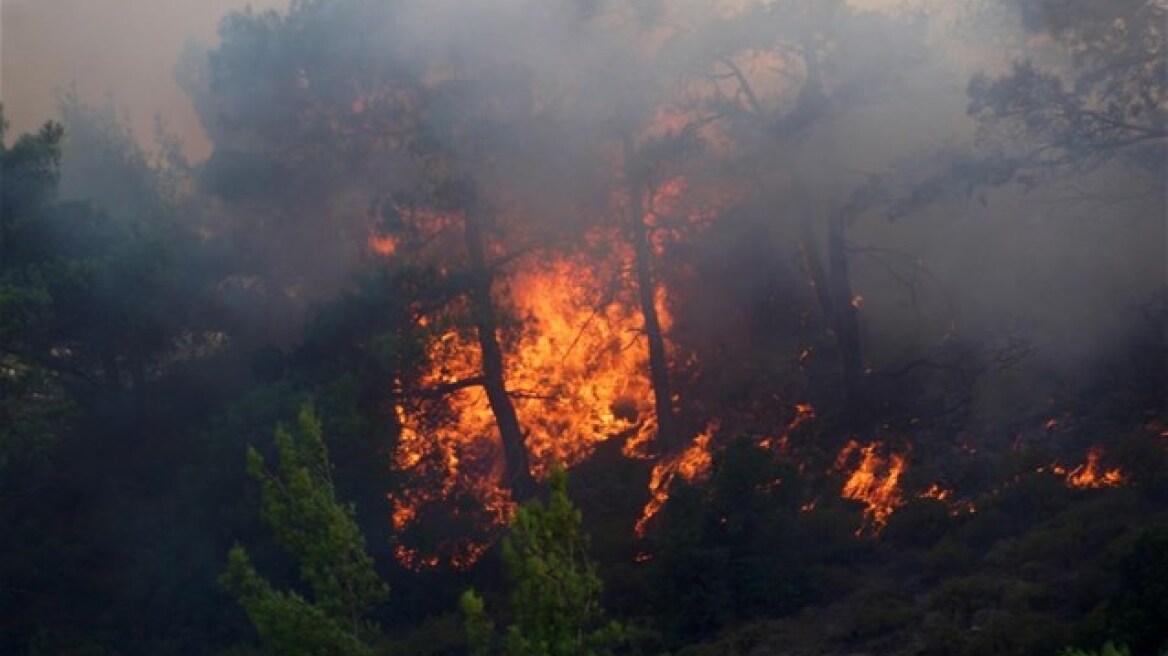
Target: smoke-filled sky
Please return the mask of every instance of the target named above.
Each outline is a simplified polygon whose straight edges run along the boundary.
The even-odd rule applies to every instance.
[[[189,99],[174,81],[174,67],[183,48],[191,40],[209,46],[215,44],[218,21],[225,13],[250,5],[256,10],[287,7],[287,0],[66,0],[2,0],[0,20],[0,94],[13,134],[29,131],[56,114],[56,90],[74,84],[81,98],[95,104],[110,94],[119,107],[127,109],[130,123],[140,140],[152,137],[154,116],[162,113],[170,130],[183,137],[191,156],[201,160],[209,149]]]
[[[257,11],[287,8],[289,0],[2,0],[0,15],[0,96],[13,134],[35,130],[43,121],[56,116],[56,91],[74,85],[82,100],[96,104],[109,97],[127,113],[127,120],[140,140],[151,141],[155,115],[162,114],[169,130],[183,138],[190,156],[199,161],[209,153],[209,146],[187,95],[175,83],[174,68],[185,45],[192,42],[211,47],[217,43],[217,26],[224,14],[250,6]],[[878,7],[896,4],[892,0],[853,0],[852,5]]]
[[[61,0],[2,0],[0,95],[14,135],[35,129],[42,121],[56,116],[55,91],[74,83],[83,102],[99,104],[107,94],[126,111],[126,118],[140,140],[150,142],[155,115],[163,115],[168,130],[181,136],[192,159],[203,160],[211,150],[188,95],[175,83],[174,69],[185,46],[192,42],[213,48],[217,43],[216,29],[223,15],[250,5],[257,10],[287,7],[287,0]],[[868,107],[834,123],[829,148],[819,148],[824,162],[818,169],[805,157],[800,164],[807,169],[798,184],[823,187],[821,196],[842,198],[867,173],[880,170],[915,150],[923,151],[969,137],[973,124],[965,115],[965,86],[971,73],[980,69],[999,70],[1011,54],[1000,47],[1003,30],[1001,24],[982,38],[946,36],[927,64],[915,67],[905,88],[876,98]],[[530,4],[500,3],[402,3],[424,15],[404,13],[411,21],[406,35],[427,43],[440,35],[494,52],[503,31],[525,23],[519,15]],[[985,275],[979,262],[966,262],[959,256],[973,252],[947,222],[946,233],[930,237],[922,220],[905,229],[913,239],[927,241],[914,250],[928,261],[959,269],[950,276],[962,290],[979,290],[995,323],[1003,323],[1009,299],[1028,300],[1034,292],[1016,293],[1017,279],[1036,280],[1042,276],[1020,275],[1017,268],[999,267],[1000,281]],[[1037,254],[1076,252],[1051,248],[1050,234],[1024,235],[1017,226],[1038,211],[1006,204],[1000,203],[981,213],[1007,219],[999,241],[985,246],[1000,260],[1007,253],[1020,253],[1018,266],[1043,260]],[[580,63],[572,58],[597,45],[586,40],[575,42],[579,51],[569,52],[573,40],[558,40],[537,30],[502,49],[515,58],[540,53],[538,69],[571,76]],[[1076,294],[1063,305],[1046,296],[1048,310],[1058,304],[1061,325],[1098,325],[1084,319],[1103,314],[1087,302],[1077,285],[1061,285]],[[522,168],[513,183],[521,186],[529,177],[540,187],[555,187],[530,174],[532,170],[550,170],[562,143],[555,148],[536,149],[539,167]],[[1161,278],[1129,262],[1158,264],[1154,253],[1132,258],[1134,247],[1117,241],[1114,252],[1130,256],[1123,271],[1141,280]],[[1057,273],[1063,282],[1067,272],[1086,271],[1081,259],[1070,258],[1076,267],[1058,261],[1042,271]],[[933,15],[957,12],[960,4],[942,0],[925,0]],[[450,11],[464,16],[477,10],[495,20],[453,20]],[[782,171],[784,153],[764,152],[772,169]],[[873,7],[905,4],[888,0],[853,0],[852,4]],[[1161,249],[1164,240],[1130,239],[1144,249]],[[893,238],[884,223],[879,223],[871,240]],[[860,35],[878,47],[887,42],[888,35]],[[1094,344],[1105,340],[1093,334],[1083,339]],[[1104,284],[1091,287],[1111,299]],[[267,116],[261,95],[257,112]],[[563,177],[577,181],[579,170]],[[1098,240],[1083,238],[1091,246]]]

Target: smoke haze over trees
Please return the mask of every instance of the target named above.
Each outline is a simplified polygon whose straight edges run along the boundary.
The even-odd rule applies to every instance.
[[[378,654],[469,653],[457,605],[471,586],[476,610],[509,608],[500,547],[509,534],[555,552],[512,520],[540,516],[540,498],[570,510],[558,466],[571,470],[572,524],[569,563],[586,563],[587,602],[620,619],[619,653],[837,654],[1037,654],[1114,642],[1148,654],[1168,647],[1148,607],[1168,582],[1157,549],[1168,521],[1168,206],[1167,6],[1160,0],[987,0],[976,2],[505,0],[293,0],[289,3],[129,3],[117,12],[81,2],[5,3],[2,101],[15,123],[2,131],[0,279],[0,652],[24,654],[236,654],[344,650],[333,634]],[[359,552],[362,585],[379,590],[354,618],[328,607],[329,540]],[[535,556],[523,566],[525,581],[575,580]],[[301,469],[266,475],[255,464],[300,458]],[[274,498],[304,516],[271,520]]]

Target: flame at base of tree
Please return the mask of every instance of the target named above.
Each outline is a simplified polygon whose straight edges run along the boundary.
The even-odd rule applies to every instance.
[[[854,439],[846,444],[837,457],[835,467],[840,472],[851,470],[841,492],[843,497],[863,502],[865,506],[863,523],[856,532],[857,536],[869,531],[877,534],[883,529],[892,513],[905,503],[899,484],[900,477],[904,474],[907,466],[905,456],[892,452],[886,457],[882,455],[883,446],[879,441],[862,446]]]
[[[668,499],[670,488],[678,476],[687,481],[692,481],[704,475],[709,471],[712,461],[710,446],[711,439],[718,426],[717,422],[712,422],[703,432],[696,436],[689,447],[675,456],[664,458],[655,465],[651,473],[649,485],[649,499],[635,525],[634,530],[637,536],[643,536],[648,523],[660,510]]]
[[[656,432],[653,393],[646,373],[648,354],[627,268],[619,253],[603,265],[567,257],[527,263],[496,284],[495,295],[518,324],[501,331],[508,387],[517,416],[523,429],[533,477],[544,478],[556,462],[572,467],[590,456],[598,444],[613,438],[623,439],[626,457],[644,457]],[[474,528],[485,530],[484,541],[507,525],[514,505],[503,482],[503,454],[498,431],[484,388],[473,381],[481,375],[481,359],[476,338],[453,317],[419,318],[419,329],[433,329],[444,322],[449,325],[427,343],[424,369],[416,384],[419,390],[443,390],[443,395],[404,392],[395,412],[402,429],[394,458],[394,469],[407,475],[410,483],[391,495],[395,534],[402,536],[419,522],[426,506],[444,506],[442,512],[474,514]],[[485,549],[483,542],[458,540],[440,547],[440,555],[399,542],[396,554],[401,565],[414,569],[441,566],[469,567]],[[668,323],[664,295],[658,294],[658,310]],[[451,313],[465,310],[455,305]]]
[[[529,434],[527,439],[534,475],[543,478],[556,461],[571,466],[590,456],[597,444],[619,436],[625,440],[625,456],[643,457],[657,431],[652,390],[647,374],[648,351],[641,326],[642,320],[630,297],[632,284],[626,271],[614,263],[598,279],[585,262],[561,259],[520,270],[508,283],[508,294],[515,315],[521,318],[524,328],[507,355],[508,381],[521,422]],[[656,306],[666,328],[669,321],[664,294],[658,293]]]

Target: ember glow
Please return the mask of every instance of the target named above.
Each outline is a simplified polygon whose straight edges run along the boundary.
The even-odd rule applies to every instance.
[[[767,449],[775,449],[781,453],[785,453],[789,448],[791,434],[800,427],[815,420],[817,415],[814,408],[811,404],[802,403],[795,406],[795,414],[777,439],[768,437],[760,440],[759,445]]]
[[[932,498],[940,501],[944,501],[948,499],[952,496],[952,490],[942,488],[939,484],[935,483],[919,495],[923,498]]]
[[[370,250],[380,256],[387,257],[394,255],[397,250],[397,240],[389,236],[371,235],[368,242]]]
[[[976,513],[976,506],[970,501],[957,498],[952,490],[943,487],[937,483],[933,483],[924,491],[919,494],[919,498],[928,498],[935,499],[944,503],[949,509],[950,516],[957,516],[961,514]]]
[[[906,468],[906,461],[903,455],[891,453],[886,457],[880,454],[884,449],[880,441],[861,446],[856,440],[852,440],[840,451],[835,464],[836,470],[844,472],[851,471],[841,493],[843,497],[863,502],[865,506],[863,523],[856,533],[857,537],[865,532],[880,533],[891,514],[905,502],[898,483]]]

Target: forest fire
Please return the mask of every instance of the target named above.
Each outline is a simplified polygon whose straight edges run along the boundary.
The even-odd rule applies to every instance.
[[[690,213],[681,204],[690,189],[682,177],[643,183],[642,199],[626,188],[613,191],[613,208],[627,208],[635,216],[632,242],[624,231],[600,224],[581,235],[580,249],[539,256],[508,257],[501,243],[481,236],[476,218],[457,211],[440,211],[395,199],[382,209],[392,235],[370,237],[368,248],[379,255],[431,263],[463,250],[469,254],[469,275],[485,277],[491,284],[416,318],[416,329],[426,336],[422,369],[399,393],[396,412],[401,431],[393,466],[411,481],[392,495],[394,532],[400,537],[419,522],[424,506],[441,506],[467,516],[476,530],[497,533],[512,515],[515,475],[542,479],[556,462],[570,467],[589,457],[599,443],[618,438],[626,458],[653,458],[658,431],[674,437],[677,427],[657,425],[669,421],[670,408],[663,417],[656,406],[679,397],[652,380],[667,374],[669,348],[663,341],[672,324],[665,287],[653,283],[649,258],[661,255],[669,243],[716,215],[708,202]],[[689,480],[707,467],[710,428],[688,449],[658,464],[639,531],[667,498],[669,484],[678,473]],[[474,563],[476,550],[443,548],[441,559],[403,546],[397,553],[399,562],[412,569]],[[488,329],[478,319],[485,310],[509,319]],[[514,413],[508,430],[499,415],[500,403]],[[462,267],[462,263],[439,264],[443,276]],[[495,341],[494,371],[487,351]],[[663,443],[662,452],[675,452],[678,445]],[[811,417],[801,408],[795,424]],[[508,262],[505,269],[489,263],[491,259]],[[652,283],[651,294],[640,288]]]
[[[571,467],[588,457],[598,443],[615,438],[623,439],[626,456],[642,457],[656,431],[652,390],[645,372],[648,355],[634,303],[625,297],[630,286],[620,261],[602,263],[600,276],[595,273],[597,265],[565,257],[551,262],[532,262],[499,283],[496,290],[521,324],[503,344],[510,396],[523,429],[532,475],[541,479],[557,461]],[[497,528],[506,525],[514,503],[502,481],[502,456],[498,430],[487,396],[480,385],[465,383],[479,379],[482,365],[479,346],[467,332],[451,328],[431,339],[426,350],[427,367],[417,383],[422,390],[446,390],[437,410],[422,397],[396,409],[402,430],[394,460],[395,469],[407,472],[418,482],[393,495],[393,526],[399,533],[417,521],[423,505],[464,495],[482,506],[485,521]],[[397,551],[399,562],[410,568],[438,566],[443,561],[403,548]],[[481,545],[448,554],[448,564],[470,566],[482,553]],[[668,323],[663,295],[658,294],[658,313]],[[694,467],[678,464],[687,475]]]
[[[918,495],[919,498],[926,499],[934,499],[944,503],[949,509],[949,514],[955,517],[962,514],[976,513],[977,509],[973,502],[961,499],[955,497],[953,490],[943,487],[937,483],[933,483],[925,490]]]
[[[836,458],[835,468],[843,473],[851,468],[851,472],[841,491],[843,497],[863,502],[865,506],[863,523],[856,533],[857,537],[868,531],[878,533],[882,530],[891,514],[905,502],[898,481],[906,468],[906,460],[901,454],[891,453],[886,457],[879,454],[883,447],[879,441],[862,446],[854,439],[847,443]]]
[[[620,298],[619,288],[628,288],[619,270],[608,272],[612,282],[601,284],[581,261],[561,260],[519,272],[509,283],[512,304],[526,324],[506,361],[517,412],[528,433],[527,442],[534,474],[542,477],[555,461],[573,465],[590,455],[596,444],[618,436],[625,438],[625,455],[641,455],[656,431],[652,393],[645,368],[649,353],[641,335],[640,320],[630,300]],[[664,295],[658,295],[657,310],[664,324],[668,324]]]
[[[758,442],[761,447],[767,449],[774,449],[781,453],[785,453],[790,448],[790,437],[793,432],[800,427],[815,420],[817,415],[814,407],[806,402],[795,405],[795,413],[778,438],[766,437]]]
[[[1066,484],[1070,487],[1082,489],[1094,489],[1108,487],[1116,487],[1122,485],[1124,481],[1124,476],[1119,468],[1104,470],[1100,464],[1101,456],[1099,449],[1093,448],[1088,451],[1087,458],[1085,463],[1069,469],[1055,461],[1048,467],[1040,468],[1039,472],[1048,471],[1058,476],[1064,477]]]
[[[708,472],[712,459],[710,451],[710,441],[718,426],[717,422],[713,422],[701,433],[695,437],[691,445],[684,451],[673,457],[664,459],[656,464],[652,471],[649,486],[650,497],[634,527],[634,531],[637,536],[643,536],[648,523],[660,510],[668,499],[671,486],[678,476],[687,481],[692,481]]]
[[[1168,656],[1168,339],[1163,218],[1168,212],[1168,77],[1163,46],[1168,0],[505,1],[243,0],[128,2],[0,0],[11,59],[0,102],[0,654],[621,654],[712,653]]]

